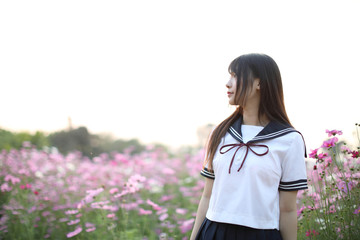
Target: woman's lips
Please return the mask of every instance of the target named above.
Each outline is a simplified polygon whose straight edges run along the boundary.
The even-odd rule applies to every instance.
[[[230,97],[233,93],[234,92],[227,92],[228,97]]]

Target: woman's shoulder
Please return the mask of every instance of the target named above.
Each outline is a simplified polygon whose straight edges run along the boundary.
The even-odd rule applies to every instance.
[[[282,135],[272,139],[270,141],[281,144],[287,145],[291,146],[290,145],[298,143],[303,143],[304,141],[301,133],[295,130],[294,131],[290,131],[285,134]]]

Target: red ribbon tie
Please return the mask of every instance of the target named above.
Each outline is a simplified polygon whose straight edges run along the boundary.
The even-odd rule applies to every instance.
[[[229,173],[230,175],[232,165],[236,154],[239,149],[244,146],[246,147],[246,152],[238,171],[239,172],[243,165],[248,154],[249,148],[255,155],[259,156],[263,156],[266,155],[269,151],[269,150],[268,146],[261,144],[251,143],[251,142],[249,143],[243,143],[229,144],[225,145],[220,148],[220,153],[223,154],[224,154],[233,149],[236,148],[236,150],[232,158],[229,168]],[[252,147],[255,147],[253,146],[266,148],[266,151],[263,153],[258,153],[253,150]],[[228,148],[227,150],[223,151],[224,148]]]

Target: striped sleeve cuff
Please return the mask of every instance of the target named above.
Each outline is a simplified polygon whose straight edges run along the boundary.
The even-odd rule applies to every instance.
[[[215,178],[214,172],[205,167],[205,168],[202,169],[200,173],[202,176],[212,179],[216,179]]]
[[[284,182],[280,181],[279,188],[279,190],[284,191],[290,191],[303,190],[308,188],[307,183],[307,179],[301,179],[296,181]]]

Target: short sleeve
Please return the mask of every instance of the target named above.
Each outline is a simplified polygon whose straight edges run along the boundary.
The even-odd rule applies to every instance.
[[[296,133],[296,135],[291,144],[285,156],[281,163],[282,172],[279,186],[279,190],[284,191],[293,191],[306,189],[308,188],[307,183],[307,179],[305,159],[304,154],[305,150],[305,146],[303,138],[300,134]]]
[[[215,179],[215,176],[214,171],[209,169],[209,163],[207,162],[203,167],[200,173],[203,176],[211,179]],[[209,140],[212,135],[216,127],[214,127],[211,131],[209,135]],[[207,154],[208,153],[205,153],[205,157]]]
[[[209,165],[207,165],[204,167],[203,168],[200,173],[202,176],[212,179],[215,179],[215,176],[214,171],[211,170],[206,167]]]

